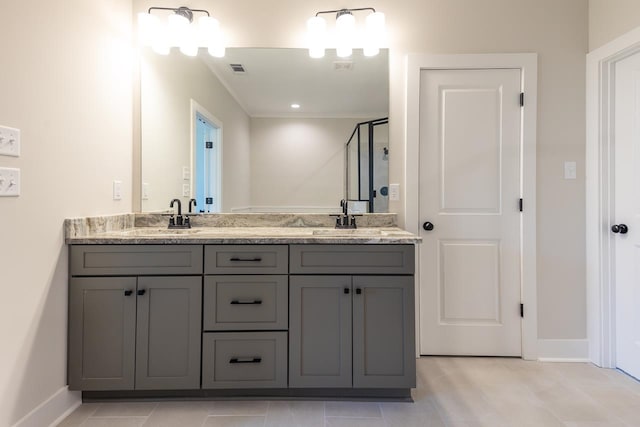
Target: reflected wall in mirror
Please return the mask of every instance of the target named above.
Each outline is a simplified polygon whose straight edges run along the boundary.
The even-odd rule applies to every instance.
[[[348,189],[346,145],[358,123],[388,116],[388,53],[385,49],[376,57],[365,57],[357,50],[350,59],[339,58],[330,50],[322,60],[309,58],[307,49],[265,49],[231,48],[225,58],[212,58],[202,50],[198,57],[188,57],[176,52],[164,57],[146,49],[141,52],[141,145],[142,212],[166,211],[171,198],[197,199],[196,211],[213,212],[335,212],[339,210],[339,200],[347,197]],[[376,188],[388,185],[386,165],[382,159],[376,169]],[[388,149],[388,132],[385,127],[384,132],[376,130],[376,147]],[[386,212],[387,204],[380,191],[376,191],[375,211]],[[360,161],[368,164],[368,156]]]

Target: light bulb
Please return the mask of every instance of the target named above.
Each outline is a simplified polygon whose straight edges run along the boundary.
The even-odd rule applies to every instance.
[[[337,41],[337,48],[336,52],[338,57],[346,57],[351,56],[352,52],[355,24],[355,17],[350,13],[343,13],[336,19]]]
[[[366,26],[363,52],[365,56],[374,56],[378,54],[385,37],[385,17],[383,13],[379,12],[375,12],[368,15],[366,19]]]
[[[193,25],[189,24],[184,31],[182,39],[180,46],[180,50],[184,55],[191,56],[197,56],[198,52],[198,35],[196,30]]]
[[[312,58],[322,58],[325,54],[325,41],[326,21],[320,17],[316,16],[311,18],[307,22],[307,32],[309,51],[309,56]]]
[[[185,17],[177,14],[173,14],[168,17],[168,23],[169,45],[172,46],[182,46],[184,40],[189,27],[189,20]]]

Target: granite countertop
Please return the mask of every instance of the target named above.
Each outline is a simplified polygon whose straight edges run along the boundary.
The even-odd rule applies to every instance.
[[[336,229],[330,226],[335,220],[325,215],[237,215],[217,215],[204,218],[192,217],[192,229],[167,229],[167,216],[144,214],[126,214],[111,216],[69,219],[65,221],[65,240],[67,244],[287,244],[292,243],[317,244],[414,244],[423,241],[420,237],[395,226],[395,214],[373,214],[358,219],[360,226],[356,229]]]

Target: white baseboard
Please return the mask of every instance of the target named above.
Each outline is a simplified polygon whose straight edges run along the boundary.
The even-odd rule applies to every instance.
[[[545,362],[590,362],[589,358],[588,343],[588,339],[538,339],[538,360]]]
[[[81,393],[74,391],[69,391],[67,385],[59,390],[38,406],[16,423],[13,427],[32,427],[55,426],[78,407],[82,404]]]

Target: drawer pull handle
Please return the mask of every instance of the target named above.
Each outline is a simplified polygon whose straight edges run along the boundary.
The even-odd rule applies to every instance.
[[[262,300],[233,300],[229,303],[232,305],[260,305],[262,304]]]
[[[137,291],[137,295],[141,296],[145,295],[146,291],[145,289],[142,289]]]
[[[246,357],[244,358],[231,358],[229,362],[230,364],[249,363],[261,363],[261,357]]]
[[[124,293],[125,296],[131,296],[133,292],[132,290],[125,290]]]
[[[258,257],[250,258],[244,258],[233,257],[229,259],[231,260],[229,261],[236,262],[258,262],[262,261],[262,258]]]

